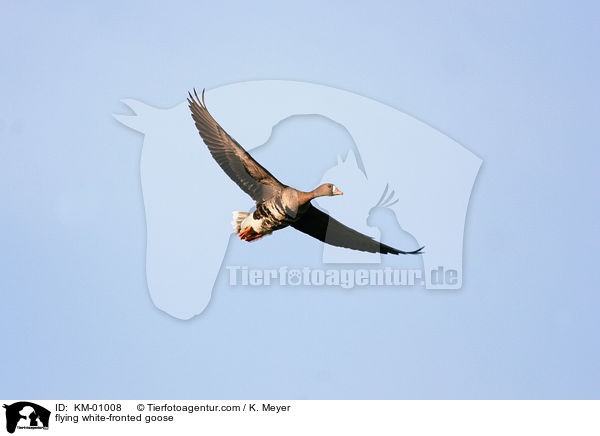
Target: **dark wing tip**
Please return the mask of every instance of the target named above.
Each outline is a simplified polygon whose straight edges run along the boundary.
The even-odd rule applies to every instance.
[[[424,249],[424,246],[423,246],[418,249],[410,252],[405,253],[408,254],[414,255],[418,254],[422,254],[425,252],[421,251]]]
[[[361,233],[341,223],[314,206],[310,206],[301,219],[291,224],[292,227],[317,239],[330,245],[366,252],[398,255],[401,254],[421,254],[424,247],[418,249],[413,251],[402,251],[377,241],[371,237]]]
[[[423,246],[416,250],[412,251],[408,251],[399,250],[395,248],[388,246],[384,244],[380,243],[380,252],[383,254],[392,254],[397,255],[401,254],[406,255],[418,255],[423,254],[423,252],[424,246]]]
[[[205,100],[205,88],[202,90],[201,97],[199,97],[195,88],[193,88],[193,95],[189,90],[188,92],[188,96],[187,100],[189,104],[190,107],[197,106],[202,109],[207,110]]]

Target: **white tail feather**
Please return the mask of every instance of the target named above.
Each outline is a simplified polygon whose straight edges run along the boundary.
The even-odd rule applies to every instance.
[[[240,232],[241,228],[241,224],[245,218],[251,215],[247,212],[234,211],[232,214],[233,215],[233,219],[231,223],[236,234]]]

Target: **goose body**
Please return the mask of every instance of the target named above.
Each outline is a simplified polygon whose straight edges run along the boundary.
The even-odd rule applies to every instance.
[[[252,240],[270,234],[275,231],[291,225],[300,219],[309,205],[307,201],[302,204],[301,201],[302,194],[308,199],[310,193],[303,193],[294,189],[286,186],[281,192],[280,195],[276,195],[261,203],[258,203],[255,211],[246,215],[239,225],[232,223],[235,231],[243,240]],[[246,214],[241,212],[234,212],[234,217],[238,214]]]
[[[342,195],[341,191],[331,183],[323,184],[309,192],[300,191],[283,184],[251,157],[214,119],[207,110],[203,91],[201,99],[194,91],[194,97],[190,94],[188,100],[193,119],[201,137],[207,146],[212,156],[227,175],[256,202],[255,212],[233,212],[232,226],[240,239],[248,241],[260,238],[282,228],[289,226],[331,245],[368,252],[388,254],[420,254],[423,247],[413,251],[402,251],[381,243],[368,236],[349,228],[312,205],[311,201],[316,197]]]

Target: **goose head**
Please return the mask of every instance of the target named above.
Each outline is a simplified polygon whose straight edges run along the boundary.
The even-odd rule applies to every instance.
[[[330,183],[326,183],[319,186],[315,189],[312,192],[312,193],[314,197],[313,198],[325,196],[328,196],[343,195],[343,192],[339,190],[336,186]]]

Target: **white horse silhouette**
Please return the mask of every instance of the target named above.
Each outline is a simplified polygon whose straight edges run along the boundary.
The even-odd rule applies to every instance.
[[[238,83],[206,91],[206,100],[213,115],[248,151],[268,141],[273,126],[290,116],[305,114],[322,115],[344,126],[353,138],[367,173],[368,181],[384,187],[387,182],[394,187],[402,209],[402,227],[426,247],[423,259],[427,289],[456,289],[462,286],[462,246],[466,212],[472,188],[482,160],[445,135],[400,111],[370,99],[338,89],[308,83],[270,80]],[[231,231],[229,223],[233,205],[247,203],[248,199],[234,184],[223,180],[222,172],[200,140],[185,102],[167,110],[156,109],[134,100],[122,100],[135,112],[136,116],[114,115],[117,120],[145,135],[140,165],[140,170],[147,225],[146,271],[149,291],[155,305],[176,318],[187,319],[202,312],[209,302],[213,286],[227,248]],[[451,283],[432,283],[430,273],[440,268],[456,271],[456,280]],[[364,221],[356,229],[378,237],[375,229],[367,227]],[[353,226],[352,218],[345,213],[340,219]],[[375,258],[369,253],[357,253],[359,259]],[[380,196],[381,190],[375,189],[373,193]],[[222,181],[215,190],[215,180]]]

